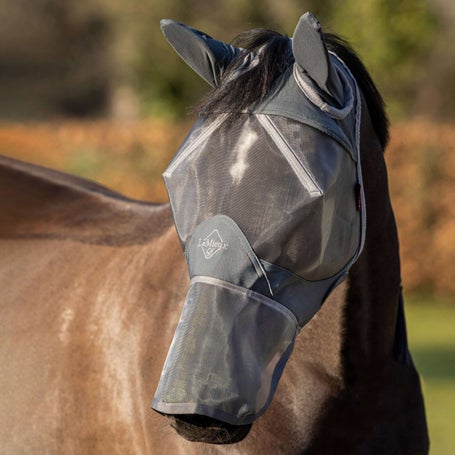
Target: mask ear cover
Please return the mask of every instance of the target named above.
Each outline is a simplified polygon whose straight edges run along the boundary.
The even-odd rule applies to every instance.
[[[161,28],[163,33],[167,40],[181,58],[200,76],[213,87],[218,86],[221,74],[228,64],[240,53],[240,49],[236,48],[221,41],[216,40],[204,33],[198,30],[181,23],[168,19],[161,20]]]
[[[300,19],[295,29],[292,42],[296,68],[298,75],[308,75],[323,92],[336,102],[338,105],[342,105],[344,101],[344,88],[342,83],[334,66],[331,61],[324,39],[320,24],[316,17],[307,11]]]

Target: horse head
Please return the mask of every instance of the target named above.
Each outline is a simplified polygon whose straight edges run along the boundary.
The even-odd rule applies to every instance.
[[[299,19],[292,39],[271,31],[255,30],[243,34],[238,46],[226,44],[188,26],[169,20],[162,21],[162,29],[169,42],[186,63],[214,88],[201,106],[197,122],[164,174],[177,231],[187,260],[191,283],[152,405],[155,410],[169,417],[176,431],[188,440],[216,443],[237,442],[247,435],[253,423],[266,412],[272,400],[299,331],[311,320],[334,289],[344,280],[363,250],[366,230],[366,211],[361,162],[363,86],[375,87],[362,67],[367,83],[360,87],[348,65],[334,50],[346,50],[345,55],[354,56],[333,37],[323,34],[319,22],[308,12]]]

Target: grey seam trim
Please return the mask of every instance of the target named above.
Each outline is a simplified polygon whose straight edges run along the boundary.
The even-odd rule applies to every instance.
[[[190,284],[199,283],[203,283],[227,289],[244,295],[251,299],[258,301],[258,302],[276,310],[291,319],[297,328],[299,327],[298,321],[293,313],[287,308],[280,303],[252,290],[235,285],[235,284],[211,277],[198,275],[192,278]]]
[[[352,88],[347,79],[346,75],[342,72],[338,72],[344,86],[347,90],[347,100],[345,106],[340,109],[330,105],[322,99],[318,92],[299,74],[298,66],[294,63],[293,73],[297,84],[302,91],[312,103],[333,118],[338,119],[343,119],[351,112],[354,102],[354,98]]]

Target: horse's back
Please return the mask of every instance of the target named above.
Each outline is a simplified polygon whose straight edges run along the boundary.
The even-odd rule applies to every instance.
[[[0,156],[0,238],[35,237],[73,238],[81,241],[118,244],[144,243],[160,234],[172,224],[168,206],[147,203],[127,198],[93,182],[67,174],[6,157]]]
[[[0,185],[2,192],[0,219],[0,316],[2,326],[0,348],[2,404],[0,411],[0,443],[4,453],[153,453],[150,431],[164,426],[158,416],[148,408],[179,313],[186,277],[184,262],[167,207],[135,202],[89,182],[52,171],[3,158],[0,162]],[[173,430],[165,428],[174,438]]]

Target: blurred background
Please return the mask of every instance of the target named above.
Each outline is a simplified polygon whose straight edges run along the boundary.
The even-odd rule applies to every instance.
[[[326,31],[336,32],[350,41],[370,71],[386,101],[392,122],[391,143],[386,153],[392,196],[400,234],[403,279],[407,302],[408,327],[412,353],[423,378],[434,455],[455,454],[455,278],[453,265],[455,261],[455,130],[455,3],[451,0],[279,0],[220,0],[216,2],[205,0],[33,0],[0,0],[0,153],[62,170],[95,180],[131,197],[155,202],[168,200],[160,177],[193,121],[186,111],[208,88],[174,53],[162,37],[159,25],[160,18],[172,18],[192,25],[219,39],[229,41],[238,33],[249,28],[266,27],[291,35],[300,15],[308,10],[316,14]]]

